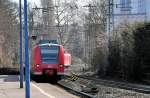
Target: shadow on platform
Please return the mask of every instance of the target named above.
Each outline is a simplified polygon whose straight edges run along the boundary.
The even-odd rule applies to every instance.
[[[4,82],[18,82],[19,81],[19,77],[16,75],[6,75],[6,76],[2,78],[4,78]]]

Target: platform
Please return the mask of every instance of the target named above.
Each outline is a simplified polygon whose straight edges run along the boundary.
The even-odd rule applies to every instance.
[[[1,75],[0,78],[0,98],[25,98],[25,89],[20,89],[19,86],[20,88],[19,83],[19,78],[18,76],[8,75],[10,76],[6,75]],[[39,93],[37,93],[38,91],[37,89],[31,86],[31,90],[32,92],[31,97],[34,98],[49,98]]]
[[[30,87],[31,93],[31,98],[80,98],[69,93],[63,89],[58,87],[54,85],[52,85],[48,83],[36,83],[33,81],[30,83],[31,87],[30,85],[31,89]],[[18,88],[20,87],[19,84],[20,84],[19,80],[19,76],[13,75],[0,75],[0,98],[25,98],[25,91],[24,87],[23,89]]]

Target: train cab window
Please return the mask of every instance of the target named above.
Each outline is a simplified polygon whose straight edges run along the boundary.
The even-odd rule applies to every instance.
[[[42,64],[58,64],[58,60],[59,48],[58,46],[41,46],[41,60]]]

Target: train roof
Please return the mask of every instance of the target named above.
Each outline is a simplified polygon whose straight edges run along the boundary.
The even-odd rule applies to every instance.
[[[36,44],[36,46],[34,46],[34,48],[42,46],[60,46],[62,45],[58,44],[56,40],[40,40],[39,43]]]
[[[61,46],[59,44],[49,43],[44,43],[42,44],[37,45],[39,46]]]
[[[38,47],[45,46],[62,46],[58,44],[48,43],[44,43],[46,44],[37,44],[37,45],[33,47],[33,49]]]
[[[56,40],[40,40],[38,44],[44,44],[49,43],[58,44],[58,41]]]

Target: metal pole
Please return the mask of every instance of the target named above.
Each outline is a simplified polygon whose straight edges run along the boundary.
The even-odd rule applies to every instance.
[[[29,36],[28,31],[28,20],[27,5],[27,0],[24,0],[24,25],[25,39],[25,62],[26,68],[25,66],[26,71],[25,72],[26,86],[26,98],[30,98],[30,71],[29,56],[29,39],[28,34]]]
[[[21,4],[21,0],[19,0],[19,12],[20,26],[20,88],[23,88],[23,75],[24,71],[23,73],[23,68],[22,57],[23,59],[22,54],[22,12],[21,8],[22,8]]]

